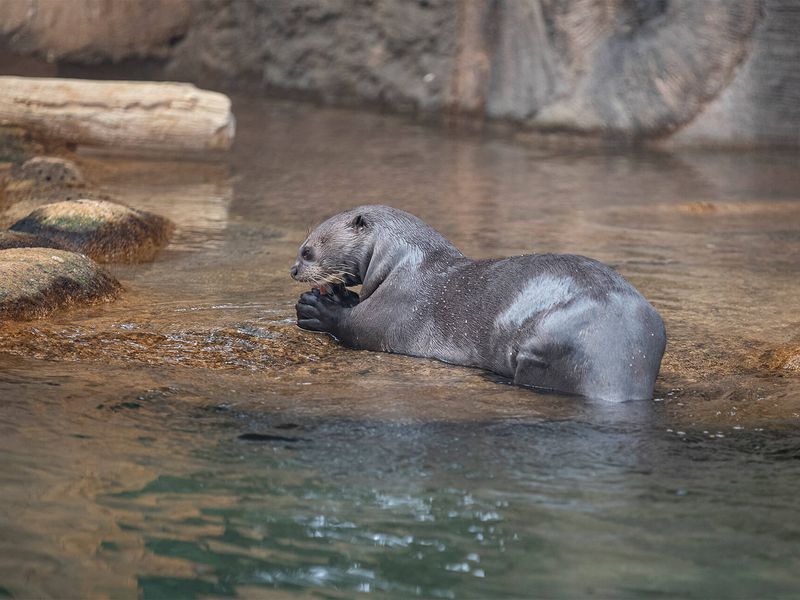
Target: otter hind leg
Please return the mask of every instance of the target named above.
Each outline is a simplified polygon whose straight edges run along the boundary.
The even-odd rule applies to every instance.
[[[645,399],[651,398],[657,365],[654,372],[639,360],[635,352],[623,345],[611,347],[596,345],[579,345],[560,352],[552,352],[553,348],[536,351],[529,349],[519,351],[513,383],[541,390],[578,395],[588,398],[610,402]]]
[[[579,394],[578,382],[574,380],[575,369],[568,368],[566,359],[569,355],[567,348],[550,347],[539,344],[530,344],[519,351],[516,358],[516,366],[514,376],[514,384],[529,387],[546,392],[555,392],[565,394]]]
[[[612,294],[603,304],[591,303],[577,303],[554,312],[540,321],[534,334],[523,342],[517,360],[515,382],[524,385],[547,388],[609,402],[650,399],[664,349],[665,335],[661,319],[651,306],[639,298],[620,294]]]
[[[644,400],[652,398],[653,388],[663,350],[663,338],[651,337],[645,333],[627,331],[625,327],[614,323],[601,323],[586,331],[585,335],[561,345],[545,345],[536,350],[528,348],[519,352],[514,380],[518,384],[578,395],[593,399],[610,402],[619,402],[633,400]]]

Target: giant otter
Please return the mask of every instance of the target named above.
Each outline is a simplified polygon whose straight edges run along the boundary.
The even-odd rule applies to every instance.
[[[524,386],[611,401],[651,398],[666,342],[664,326],[658,313],[629,282],[609,267],[583,256],[547,254],[518,256],[492,260],[469,260],[435,230],[410,213],[385,206],[369,205],[342,212],[319,225],[302,244],[290,273],[294,279],[319,286],[302,295],[296,306],[299,328],[331,334],[347,347],[392,352],[491,370]],[[361,284],[360,296],[345,288]]]

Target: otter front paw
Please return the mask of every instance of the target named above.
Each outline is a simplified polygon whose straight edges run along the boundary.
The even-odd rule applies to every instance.
[[[297,321],[299,327],[306,330],[324,332],[335,334],[340,318],[345,307],[329,295],[321,295],[317,288],[303,294],[296,305]]]
[[[351,308],[357,305],[360,301],[359,295],[352,291],[347,289],[343,284],[327,284],[324,290],[320,290],[321,295],[325,295],[336,303],[345,308]]]

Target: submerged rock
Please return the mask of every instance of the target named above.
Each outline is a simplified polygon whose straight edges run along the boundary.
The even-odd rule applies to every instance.
[[[171,221],[158,215],[102,200],[81,199],[74,201],[65,201],[44,205],[12,225],[11,230],[30,233],[48,238],[75,252],[80,252],[100,262],[116,262],[133,263],[151,261],[160,249],[167,244],[174,226]]]
[[[72,160],[49,156],[37,156],[12,167],[4,178],[1,191],[4,204],[15,205],[23,203],[31,204],[35,207],[50,202],[77,199],[83,197],[94,197],[79,167]]]
[[[37,156],[14,168],[11,173],[11,180],[25,180],[35,182],[42,185],[78,186],[86,183],[80,168],[71,160],[55,157]]]
[[[28,328],[4,332],[0,337],[0,352],[47,360],[68,360],[73,361],[98,360],[107,363],[119,362],[232,371],[240,370],[272,373],[281,377],[291,372],[293,377],[305,377],[319,370],[323,364],[332,369],[340,365],[343,374],[352,368],[352,355],[342,352],[337,343],[328,336],[310,335],[289,323],[267,323],[256,327],[245,325],[206,326],[198,323],[188,325],[171,318],[164,320],[103,324],[93,327],[66,327],[62,325],[37,324],[35,336]]]
[[[0,231],[0,250],[19,248],[45,248],[66,249],[56,241],[37,235],[23,232],[7,231]]]
[[[57,309],[76,304],[85,304],[109,300],[115,297],[121,289],[120,283],[85,256],[61,250],[46,248],[21,248],[0,250],[0,322],[11,320],[24,320],[41,317]]]

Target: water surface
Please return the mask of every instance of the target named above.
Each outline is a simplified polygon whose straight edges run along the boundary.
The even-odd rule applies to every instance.
[[[796,597],[799,585],[800,377],[776,359],[800,344],[800,161],[794,152],[666,152],[523,143],[491,134],[457,134],[395,117],[239,99],[236,104],[240,138],[229,161],[136,160],[85,153],[86,170],[102,190],[125,202],[170,216],[180,227],[172,244],[150,265],[110,267],[127,288],[121,300],[5,329],[0,344],[0,443],[5,457],[0,472],[0,597],[350,597],[363,592],[399,597],[643,597]],[[588,254],[616,266],[664,315],[670,340],[655,401],[611,408],[511,387],[482,372],[404,357],[351,351],[293,327],[293,305],[303,289],[288,278],[288,269],[308,228],[339,210],[370,202],[390,203],[428,220],[469,256],[486,258],[534,251]]]

